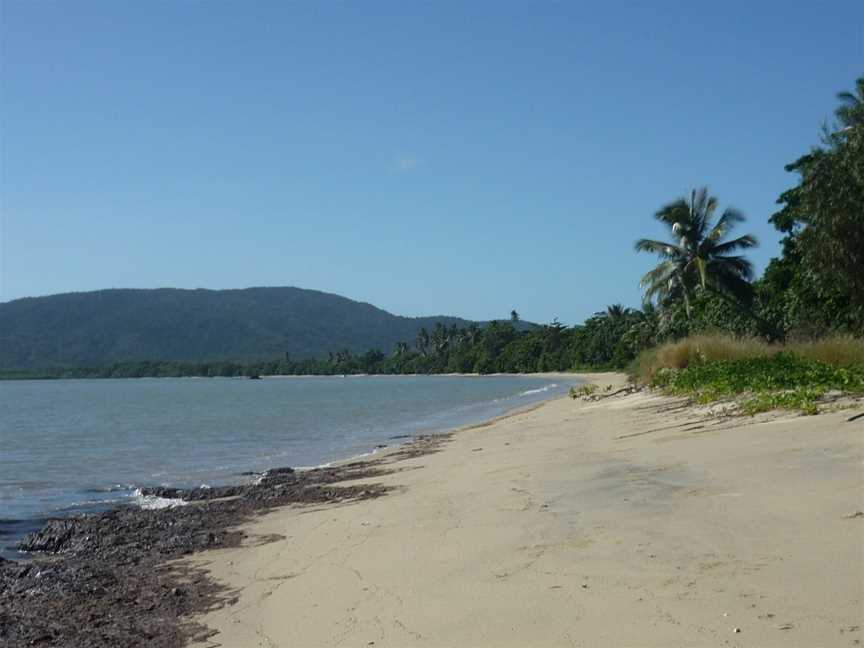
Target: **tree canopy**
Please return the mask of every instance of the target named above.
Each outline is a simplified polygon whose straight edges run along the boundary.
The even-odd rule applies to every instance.
[[[749,299],[751,294],[752,264],[743,256],[734,253],[757,246],[756,238],[750,234],[727,240],[727,234],[738,224],[745,220],[743,214],[729,207],[716,220],[714,215],[718,205],[717,199],[709,194],[707,188],[693,190],[688,198],[680,198],[662,207],[654,217],[668,228],[671,242],[640,238],[635,245],[636,251],[653,253],[661,257],[661,263],[644,275],[640,283],[647,300],[655,300],[662,307],[668,307],[678,302],[684,302],[688,313],[696,290],[711,290],[731,295],[740,300]]]

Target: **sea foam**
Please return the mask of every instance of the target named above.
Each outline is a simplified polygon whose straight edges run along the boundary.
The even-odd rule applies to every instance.
[[[133,494],[136,505],[145,510],[153,510],[177,507],[178,506],[184,506],[189,503],[179,498],[168,498],[151,495],[143,495],[140,489],[136,489]]]
[[[552,383],[542,387],[534,389],[524,391],[519,393],[518,396],[524,396],[542,393],[548,392],[551,389],[558,387],[557,383]]]

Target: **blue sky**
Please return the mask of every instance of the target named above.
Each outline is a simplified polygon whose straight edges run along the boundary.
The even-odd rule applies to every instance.
[[[638,280],[653,260],[631,251],[635,238],[663,234],[651,216],[660,205],[706,183],[722,204],[741,208],[763,245],[752,256],[759,270],[778,252],[777,235],[767,222],[779,193],[795,182],[782,168],[817,142],[820,125],[836,105],[834,97],[864,72],[864,2],[310,2],[38,2],[1,0],[0,22],[0,299],[111,287],[233,287],[291,285],[335,292],[406,315],[451,314],[480,319],[507,316],[514,307],[528,320],[575,323],[611,302],[639,305]]]

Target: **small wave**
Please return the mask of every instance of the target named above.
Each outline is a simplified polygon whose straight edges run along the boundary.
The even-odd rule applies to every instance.
[[[134,495],[136,504],[141,508],[147,510],[153,510],[177,507],[178,506],[184,506],[188,504],[186,501],[174,498],[168,498],[151,495],[143,495],[140,489],[136,489]]]
[[[294,468],[296,472],[306,472],[310,471],[330,468],[334,466],[337,462],[328,462],[315,465],[299,466],[295,466]]]
[[[524,391],[519,393],[518,396],[524,396],[542,393],[548,392],[551,389],[558,387],[558,383],[552,383],[539,388]]]
[[[122,503],[125,498],[134,496],[132,494],[126,494],[122,497],[108,498],[92,498],[78,501],[74,501],[58,510],[61,512],[76,512],[101,509],[101,508]]]

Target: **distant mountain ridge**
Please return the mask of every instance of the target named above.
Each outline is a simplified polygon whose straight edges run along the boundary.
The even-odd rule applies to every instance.
[[[294,358],[326,357],[328,352],[345,349],[359,354],[375,347],[389,354],[400,340],[412,345],[421,327],[431,329],[437,324],[467,326],[471,321],[451,316],[399,317],[372,305],[329,293],[293,287],[263,287],[222,290],[161,288],[157,289],[112,289],[19,299],[0,304],[0,368],[7,370],[32,370],[62,367],[98,367],[120,362],[149,360],[195,362],[227,360],[250,361],[280,358],[287,352]]]

